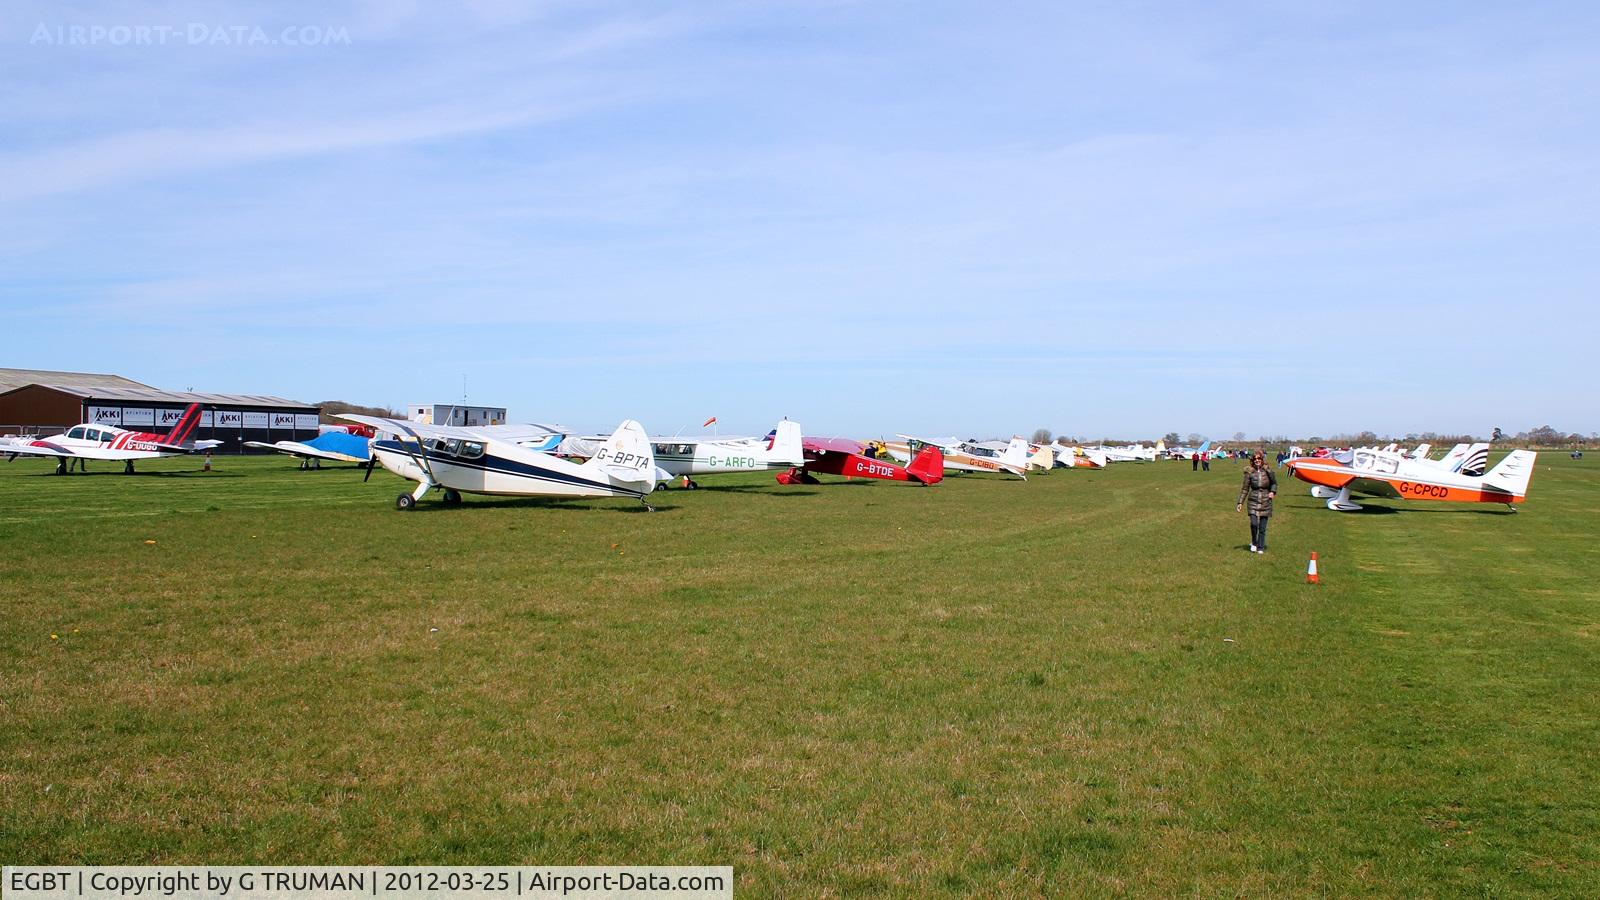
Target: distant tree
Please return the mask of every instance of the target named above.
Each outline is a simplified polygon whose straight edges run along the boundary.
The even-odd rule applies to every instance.
[[[1162,439],[1167,445],[1177,445],[1180,441],[1179,435],[1175,432],[1167,432]]]
[[[1550,425],[1544,425],[1527,432],[1528,442],[1538,445],[1547,446],[1561,443],[1564,436]]]
[[[1246,436],[1244,432],[1240,431],[1236,431],[1232,436],[1232,440],[1236,442],[1242,442],[1246,440]]]
[[[1049,429],[1041,428],[1035,431],[1031,438],[1032,443],[1039,444],[1047,444],[1051,442],[1053,437],[1052,433]]]
[[[1496,426],[1493,430],[1491,440],[1497,442],[1503,440],[1505,436],[1501,428]]]
[[[340,400],[325,400],[315,404],[320,408],[321,422],[328,423],[336,421],[333,417],[338,414],[349,413],[379,417],[401,419],[405,418],[401,412],[380,406],[368,406],[356,404]]]
[[[1205,440],[1204,436],[1198,433],[1190,432],[1187,437],[1187,443],[1191,445],[1196,445]]]

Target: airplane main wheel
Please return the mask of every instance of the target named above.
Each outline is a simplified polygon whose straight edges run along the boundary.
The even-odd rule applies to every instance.
[[[406,511],[410,511],[416,506],[416,500],[410,493],[401,493],[395,501],[397,510]]]
[[[462,498],[459,492],[452,489],[448,489],[444,492],[443,501],[447,504],[461,504]]]
[[[668,486],[664,483],[657,483],[653,489],[653,492],[665,490]]]

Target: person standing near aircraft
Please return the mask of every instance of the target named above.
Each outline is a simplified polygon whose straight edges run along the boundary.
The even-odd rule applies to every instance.
[[[1247,502],[1251,533],[1250,551],[1264,554],[1266,549],[1266,537],[1268,521],[1271,515],[1276,486],[1276,480],[1272,470],[1265,466],[1263,453],[1257,450],[1252,457],[1250,468],[1245,471],[1236,511],[1244,510]]]
[[[1196,452],[1191,455],[1192,471],[1199,471],[1200,454]]]

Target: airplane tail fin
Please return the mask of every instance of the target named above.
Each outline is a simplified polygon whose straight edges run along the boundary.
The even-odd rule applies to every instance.
[[[636,420],[625,420],[582,467],[604,476],[629,484],[652,483],[657,479],[658,474],[652,446],[644,429]]]
[[[1486,468],[1490,444],[1481,442],[1472,444],[1467,450],[1457,470],[1462,474],[1470,476],[1478,476],[1483,475]]]
[[[1504,491],[1519,499],[1525,498],[1536,462],[1537,452],[1525,450],[1515,450],[1508,455],[1482,477],[1485,486]]]
[[[1158,439],[1153,449],[1157,455],[1164,453],[1167,449],[1165,444],[1164,439]]]
[[[943,454],[939,447],[930,445],[920,451],[907,467],[907,473],[924,484],[935,484],[943,479]]]
[[[1020,437],[1013,437],[1005,452],[1001,455],[1000,460],[1003,464],[1013,467],[1017,474],[1023,474],[1027,467],[1029,451],[1027,442]]]
[[[1426,459],[1431,449],[1431,444],[1427,443],[1419,443],[1410,455],[1414,459]]]
[[[188,406],[182,415],[166,435],[162,437],[162,443],[176,446],[185,444],[193,434],[201,419],[201,411],[199,403],[193,403]]]
[[[1042,446],[1029,457],[1029,465],[1046,471],[1052,470],[1055,463],[1055,457],[1053,449],[1048,446]]]
[[[1209,452],[1211,445],[1211,441],[1206,439],[1196,451],[1200,455],[1205,455]]]
[[[803,466],[806,460],[804,455],[802,429],[798,423],[786,419],[779,422],[774,430],[769,450],[774,461],[796,466]]]

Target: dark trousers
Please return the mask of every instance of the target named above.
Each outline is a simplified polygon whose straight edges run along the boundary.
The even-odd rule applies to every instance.
[[[1203,471],[1209,471],[1209,458],[1204,458],[1201,463]]]
[[[1262,550],[1266,550],[1266,541],[1269,516],[1259,516],[1252,514],[1249,518],[1251,529],[1251,544]]]

